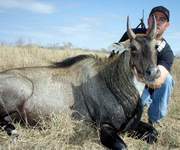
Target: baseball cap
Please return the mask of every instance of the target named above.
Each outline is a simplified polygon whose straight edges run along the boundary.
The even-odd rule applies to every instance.
[[[170,14],[168,9],[163,6],[156,6],[158,7],[154,7],[151,11],[149,15],[150,16],[156,12],[161,12],[165,15],[168,22],[169,22]]]

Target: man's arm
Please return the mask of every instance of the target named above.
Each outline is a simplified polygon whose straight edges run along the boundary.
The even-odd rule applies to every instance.
[[[158,53],[158,67],[160,71],[160,73],[161,73],[159,78],[155,80],[155,82],[153,84],[149,85],[148,86],[153,89],[160,88],[163,83],[165,82],[166,78],[170,72],[173,62],[174,58],[174,56],[173,52],[170,47],[168,43],[165,41],[163,41],[167,43],[166,44],[165,47],[161,50],[162,51]]]

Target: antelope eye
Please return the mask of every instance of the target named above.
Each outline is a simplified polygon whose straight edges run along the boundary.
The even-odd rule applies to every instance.
[[[134,46],[131,46],[131,50],[132,52],[136,52],[137,50],[138,49]]]

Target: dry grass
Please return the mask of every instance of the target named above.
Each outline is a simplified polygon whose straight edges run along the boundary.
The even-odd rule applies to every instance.
[[[68,149],[79,150],[104,150],[105,148],[101,145],[99,141],[97,129],[93,128],[92,125],[77,121],[72,120],[67,114],[63,113],[52,117],[51,121],[46,121],[42,122],[41,129],[25,127],[17,123],[16,126],[20,136],[16,142],[13,141],[13,139],[8,137],[4,132],[0,132],[0,149],[19,150],[29,149],[42,150],[46,149],[51,150],[58,149],[64,150]],[[174,64],[172,72],[176,83],[170,104],[170,108],[168,116],[162,121],[163,127],[157,127],[160,134],[158,143],[153,145],[149,145],[142,141],[133,139],[128,137],[124,134],[123,138],[127,144],[130,150],[159,150],[180,149],[180,99],[179,101],[180,93],[180,60],[177,59]],[[68,50],[66,51],[45,49],[41,48],[33,47],[4,47],[0,47],[0,69],[3,70],[9,68],[21,67],[26,66],[39,66],[48,65],[52,61],[57,61],[67,57],[75,55],[82,53],[91,53],[89,52],[76,51]],[[144,114],[144,118],[146,121],[146,114]],[[106,55],[101,53],[98,55]]]
[[[75,50],[66,50],[50,49],[40,48],[35,46],[17,47],[4,46],[0,46],[0,70],[2,70],[12,68],[20,67],[37,66],[43,66],[48,65],[52,62],[59,61],[68,57],[69,57],[80,54],[95,54],[95,52],[89,51]],[[105,55],[105,53],[96,52],[97,55]]]

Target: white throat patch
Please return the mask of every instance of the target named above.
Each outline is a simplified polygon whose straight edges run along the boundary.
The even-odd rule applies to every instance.
[[[135,86],[138,91],[140,96],[142,95],[145,85],[144,83],[137,80],[136,76],[135,75],[133,81]]]

